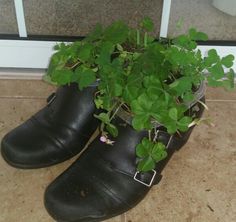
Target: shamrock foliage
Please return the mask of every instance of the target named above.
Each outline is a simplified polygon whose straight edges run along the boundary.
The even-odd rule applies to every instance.
[[[198,88],[202,81],[207,81],[210,86],[220,86],[229,90],[234,88],[234,73],[233,67],[234,56],[230,55],[220,58],[215,49],[209,50],[207,56],[203,57],[201,51],[197,49],[197,40],[207,40],[207,35],[192,28],[185,35],[181,35],[174,38],[165,40],[161,39],[157,41],[148,33],[153,31],[154,25],[150,18],[144,18],[136,29],[128,27],[124,22],[118,21],[105,28],[99,25],[84,39],[70,44],[61,43],[55,47],[56,52],[51,59],[46,78],[59,85],[77,83],[79,91],[98,80],[98,90],[94,99],[96,107],[104,112],[94,116],[101,121],[100,130],[105,139],[109,133],[113,137],[119,136],[118,128],[114,125],[113,120],[122,108],[132,119],[132,127],[136,130],[147,130],[151,136],[154,132],[154,125],[163,125],[169,134],[187,131],[194,121],[196,123],[195,117],[188,114],[188,108],[187,104],[195,99],[194,91]],[[165,158],[167,154],[164,145],[150,137],[144,138],[136,148],[136,153],[140,160],[137,170],[146,171],[153,169],[156,163]]]

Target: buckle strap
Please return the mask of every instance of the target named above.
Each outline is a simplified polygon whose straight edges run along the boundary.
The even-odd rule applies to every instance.
[[[55,100],[56,96],[56,93],[54,92],[47,98],[46,102],[47,100],[47,104],[48,106]]]
[[[154,140],[155,142],[157,140],[159,135],[161,134],[159,133],[162,133],[168,137],[169,137],[169,138],[166,144],[166,149],[168,149],[172,140],[174,137],[174,135],[171,135],[166,132],[161,130],[157,130],[155,135]]]
[[[148,187],[150,187],[155,184],[156,184],[161,180],[162,176],[163,175],[157,175],[156,169],[155,171],[153,168],[153,170],[146,172],[144,172],[136,171],[133,178],[136,181]],[[159,133],[161,132],[168,136],[169,138],[166,145],[166,149],[168,149],[171,143],[173,138],[174,138],[174,135],[169,135],[167,132],[159,130],[157,131],[156,132],[155,139],[158,139]],[[142,175],[148,177],[150,177],[144,181],[142,177]],[[152,173],[150,176],[150,172]],[[158,178],[155,177],[158,176]]]
[[[169,138],[168,142],[166,146],[166,149],[168,149],[173,138],[173,136],[172,134]]]
[[[130,172],[120,169],[115,166],[110,162],[105,159],[104,158],[101,154],[96,154],[96,163],[100,165],[101,166],[108,168],[112,171],[123,174],[131,178],[137,182],[147,187],[151,187],[152,185],[156,185],[161,180],[162,176],[162,175],[156,173],[158,172],[154,169],[150,171],[144,172],[136,171]]]
[[[152,169],[154,170],[150,171],[149,172],[152,172],[151,178],[147,182],[142,180],[141,177],[142,174],[147,174],[148,172],[145,172],[145,173],[137,171],[136,172],[133,178],[134,178],[134,180],[148,187],[151,187],[153,183],[156,176],[156,170]]]

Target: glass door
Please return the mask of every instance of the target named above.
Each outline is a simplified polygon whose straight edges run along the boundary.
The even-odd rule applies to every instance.
[[[17,35],[18,33],[17,22],[15,12],[14,0],[0,0],[0,33],[2,36],[13,35]]]
[[[68,37],[75,36],[85,36],[98,23],[107,26],[115,20],[123,20],[132,26],[136,26],[143,16],[147,16],[151,17],[155,23],[155,32],[158,36],[159,33],[162,8],[162,0],[145,0],[147,1],[139,0],[86,0],[52,0],[48,1],[42,0],[25,0],[23,1],[26,26],[28,35],[49,36],[64,36]]]
[[[234,0],[198,0],[176,0],[172,2],[169,26],[169,35],[173,36],[180,33],[184,32],[191,27],[194,27],[208,34],[210,40],[214,40],[220,42],[224,41],[226,45],[226,41],[236,41],[236,1]],[[177,28],[178,20],[181,24],[181,28]]]
[[[199,47],[205,54],[209,48],[215,48],[219,52],[221,56],[228,54],[232,54],[236,57],[236,1],[234,0],[193,0],[174,0],[171,5],[169,23],[168,35],[171,37],[186,32],[189,28],[193,27],[208,34],[209,41],[205,42],[201,42]],[[236,72],[236,62],[233,67]]]
[[[53,46],[59,41],[73,41],[87,35],[88,32],[98,23],[108,25],[115,20],[124,20],[131,26],[135,27],[143,17],[148,16],[153,19],[155,26],[155,35],[158,36],[160,32],[161,21],[163,4],[163,0],[129,0],[89,0],[52,0],[48,1],[42,0],[0,0],[0,10],[1,14],[0,21],[0,67],[31,68],[45,69],[48,65],[49,59],[53,52]]]

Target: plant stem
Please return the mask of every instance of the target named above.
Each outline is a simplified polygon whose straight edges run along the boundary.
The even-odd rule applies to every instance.
[[[150,140],[151,142],[151,130],[148,130],[149,141]]]
[[[198,102],[207,110],[209,110],[206,104],[203,102],[199,100],[196,102]]]
[[[110,122],[112,120],[119,110],[123,104],[124,103],[120,103],[116,109],[113,114],[110,118]]]
[[[110,117],[110,115],[111,113],[116,106],[117,108],[118,102],[115,102],[111,108],[107,113]]]
[[[155,127],[154,129],[155,131],[155,135],[153,140],[155,143],[158,136],[159,130],[158,131]]]
[[[76,66],[80,64],[80,61],[77,61],[75,64],[68,68],[72,69],[76,67]]]
[[[123,51],[124,53],[128,54],[132,54],[133,56],[133,52]],[[121,52],[114,52],[111,54],[121,54]]]
[[[137,44],[139,47],[140,43],[140,32],[137,28],[136,34],[137,40]]]
[[[127,104],[123,103],[122,105],[124,105],[128,111],[129,112],[131,113],[131,111],[129,107],[128,108]]]
[[[147,47],[147,39],[148,37],[147,32],[145,32],[144,37],[144,47]]]
[[[102,121],[100,128],[100,130],[102,133],[103,135],[105,125],[104,124]]]

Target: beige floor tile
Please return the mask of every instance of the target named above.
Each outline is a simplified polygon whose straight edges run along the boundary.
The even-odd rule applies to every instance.
[[[33,114],[46,104],[46,100],[44,99],[36,99],[38,100],[32,99],[25,99],[5,98],[0,98],[0,130],[1,136],[12,128],[16,127],[18,125],[23,121],[27,119]]]
[[[236,100],[236,90],[230,91],[230,92],[224,89],[220,88],[218,88],[208,87],[206,93],[206,98],[210,100]]]
[[[62,171],[68,166],[68,162],[51,168],[36,170],[21,170],[15,169],[7,165],[4,160],[0,157],[0,222],[42,222],[40,221],[49,222],[53,221],[48,215],[44,209],[43,204],[43,193],[47,185]],[[0,118],[0,139],[11,129],[15,127],[28,118],[45,104],[45,100],[17,99],[0,99],[0,109],[1,113]]]
[[[211,116],[215,126],[200,125],[196,128],[187,144],[178,152],[174,156],[163,172],[163,178],[160,184],[153,188],[144,200],[135,208],[127,213],[127,222],[142,222],[144,217],[146,221],[155,222],[165,222],[169,221],[180,222],[197,222],[201,221],[208,222],[230,222],[236,220],[236,192],[235,188],[236,180],[235,174],[236,170],[236,102],[232,103],[225,103],[207,102],[211,111],[204,114]]]
[[[185,147],[175,154],[163,173],[163,178],[160,184],[152,189],[145,199],[135,208],[127,213],[127,216],[121,215],[106,222],[141,222],[145,221],[152,222],[197,222],[201,221],[208,222],[230,222],[236,220],[236,194],[235,187],[236,181],[235,177],[236,165],[235,149],[236,145],[236,102],[218,102],[207,101],[210,111],[205,113],[205,117],[210,115],[215,125],[213,126],[202,125],[197,127]],[[43,194],[46,187],[51,181],[72,163],[75,158],[66,162],[53,167],[36,170],[17,170],[7,165],[0,156],[0,222],[54,222],[48,215],[43,205]],[[0,98],[0,141],[4,134],[28,118],[46,104],[44,99],[29,99]],[[31,81],[27,83],[30,89],[18,88],[23,82],[14,83],[10,82],[13,91],[14,87],[16,92],[12,95],[5,82],[5,92],[2,87],[4,84],[0,81],[0,90],[1,94],[12,96],[20,94],[25,96],[29,95],[28,90],[33,92],[35,86],[38,90],[36,96],[43,95],[46,97],[46,90],[50,91],[52,89],[44,83]]]
[[[6,80],[0,79],[0,97],[24,97],[43,98],[47,98],[49,94],[53,92],[55,90],[55,86],[53,86],[47,83],[40,80]]]
[[[127,222],[123,220],[122,217],[123,216],[118,216],[111,219],[103,221],[105,222]]]

